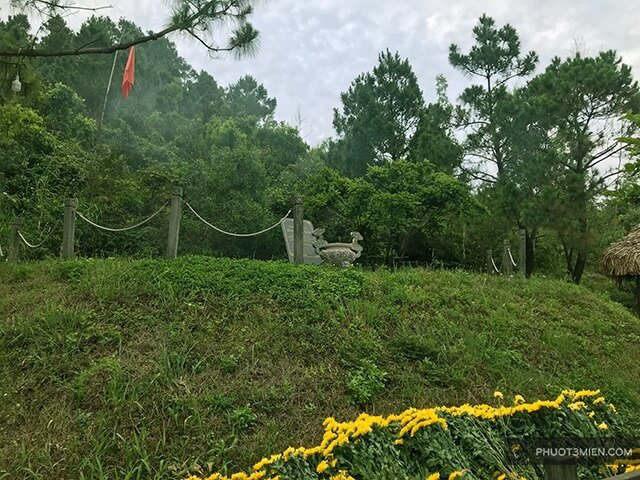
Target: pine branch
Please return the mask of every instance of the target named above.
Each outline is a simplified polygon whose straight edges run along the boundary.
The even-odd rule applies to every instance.
[[[233,7],[237,7],[237,2],[231,1],[222,10],[211,12],[210,8],[212,4],[211,1],[188,17],[184,21],[175,23],[160,31],[147,34],[126,42],[120,42],[114,45],[101,47],[90,47],[86,45],[78,48],[61,50],[49,50],[34,48],[28,48],[13,50],[0,50],[0,57],[52,57],[71,56],[91,54],[110,54],[117,51],[126,50],[133,46],[145,43],[159,39],[175,31],[186,31],[193,35],[189,30],[193,29],[206,16],[213,19],[230,15],[229,12]],[[245,47],[245,44],[232,42],[226,47],[216,47],[205,44],[210,52],[228,52]],[[48,2],[48,0],[36,0],[39,1]]]
[[[65,10],[75,10],[92,11],[94,12],[106,9],[113,8],[113,5],[109,5],[94,7],[89,7],[69,5],[59,4],[52,1],[44,0],[33,0],[33,3],[43,4],[44,5],[52,10],[58,9]]]

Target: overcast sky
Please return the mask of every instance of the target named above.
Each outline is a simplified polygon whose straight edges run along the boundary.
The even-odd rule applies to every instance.
[[[206,69],[224,86],[245,74],[253,74],[278,101],[276,117],[295,124],[298,110],[303,118],[302,135],[313,145],[332,134],[332,109],[340,104],[339,95],[359,73],[370,70],[376,63],[378,53],[387,48],[409,58],[418,77],[426,99],[434,99],[435,75],[442,73],[449,79],[451,97],[455,99],[469,81],[447,64],[448,45],[455,42],[466,50],[472,42],[471,30],[480,15],[485,13],[495,18],[498,24],[511,23],[519,32],[524,50],[535,50],[541,58],[539,70],[555,55],[565,57],[578,50],[589,55],[604,49],[615,49],[632,68],[637,79],[640,67],[640,0],[412,0],[259,0],[252,22],[262,34],[256,57],[236,60],[231,57],[212,59],[199,43],[179,36],[169,37],[178,44],[179,53],[197,69]],[[117,19],[122,16],[132,19],[145,30],[157,30],[166,25],[170,9],[164,0],[74,0],[77,5],[114,5],[111,9],[100,12]],[[9,0],[0,0],[0,15],[7,15]],[[80,15],[72,17],[76,26],[81,20]]]

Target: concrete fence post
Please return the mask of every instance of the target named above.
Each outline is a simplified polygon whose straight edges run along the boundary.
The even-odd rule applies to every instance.
[[[167,251],[166,255],[168,259],[174,259],[177,257],[179,238],[180,223],[181,217],[183,197],[183,189],[180,187],[173,187],[170,210],[169,228],[168,235]]]
[[[294,227],[294,263],[300,264],[304,263],[304,235],[303,204],[303,200],[301,196],[297,196],[295,200],[293,213]]]
[[[63,227],[62,252],[62,257],[65,259],[71,259],[75,258],[74,246],[75,240],[75,229],[77,205],[77,199],[71,198],[66,198],[64,205],[64,220]]]
[[[494,270],[492,263],[493,251],[492,249],[488,249],[486,252],[486,270],[487,274],[491,275],[495,273]]]
[[[527,231],[524,229],[520,229],[519,232],[520,237],[519,260],[520,274],[524,277],[526,277],[526,271],[527,253],[526,249],[527,239]]]
[[[504,240],[503,248],[502,269],[504,275],[511,276],[513,272],[513,265],[511,260],[510,249],[510,243],[508,239]]]
[[[19,255],[19,246],[20,242],[19,233],[20,228],[22,225],[22,221],[19,217],[14,217],[11,227],[10,238],[8,247],[7,260],[10,262],[17,262]]]

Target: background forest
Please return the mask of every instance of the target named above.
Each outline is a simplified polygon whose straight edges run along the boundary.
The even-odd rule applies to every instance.
[[[469,83],[458,100],[449,100],[446,77],[434,79],[437,101],[426,103],[411,64],[399,52],[381,51],[376,65],[353,80],[334,112],[335,137],[313,147],[303,141],[298,126],[275,121],[276,102],[258,79],[246,75],[230,85],[220,85],[209,73],[192,69],[165,37],[137,46],[136,84],[128,100],[122,100],[119,85],[126,58],[124,51],[116,58],[114,84],[105,100],[114,54],[40,57],[1,57],[0,72],[0,245],[5,246],[13,216],[24,218],[23,233],[36,240],[52,228],[51,236],[38,250],[20,253],[24,258],[44,258],[59,254],[64,198],[78,197],[80,212],[106,226],[126,226],[145,218],[169,200],[172,185],[184,186],[186,199],[206,218],[227,231],[256,231],[274,223],[290,208],[297,193],[305,198],[305,217],[326,230],[327,239],[348,239],[350,231],[359,230],[364,236],[363,264],[395,266],[409,263],[483,269],[486,249],[500,250],[504,238],[516,245],[518,229],[527,230],[527,273],[544,273],[580,282],[585,269],[595,269],[603,249],[640,222],[640,198],[637,129],[640,125],[640,92],[631,70],[614,51],[552,59],[549,65],[540,65],[536,54],[522,47],[516,30],[483,15],[471,33],[475,41],[468,53],[451,44],[448,60]],[[0,23],[0,51],[28,44],[51,50],[110,45],[144,33],[129,21],[94,15],[73,32],[61,16],[53,16],[35,33],[25,15],[17,14]],[[181,229],[180,253],[283,260],[285,251],[280,230],[253,239],[230,239],[211,231],[185,212]],[[76,234],[80,256],[161,256],[165,248],[167,222],[166,211],[140,230],[109,235],[79,223]],[[19,93],[10,88],[17,74],[23,87]]]

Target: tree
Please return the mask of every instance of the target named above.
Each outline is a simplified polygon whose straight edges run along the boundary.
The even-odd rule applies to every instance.
[[[525,55],[521,53],[520,39],[515,29],[508,24],[499,29],[495,25],[495,21],[490,17],[483,15],[473,30],[475,42],[468,54],[462,54],[458,46],[453,43],[450,47],[449,60],[452,66],[462,71],[465,75],[478,79],[483,83],[466,88],[463,92],[461,99],[466,108],[463,125],[469,130],[465,145],[468,155],[476,159],[481,167],[488,163],[495,167],[496,173],[479,170],[476,174],[480,180],[496,180],[503,172],[506,159],[504,149],[505,139],[500,130],[505,123],[499,108],[508,96],[508,86],[511,79],[528,77],[534,70],[538,59],[536,52],[530,52]]]
[[[238,117],[253,117],[258,121],[262,122],[272,118],[277,104],[276,99],[268,96],[268,92],[264,86],[258,83],[254,77],[250,75],[245,75],[236,82],[228,87],[226,94],[226,99],[229,104],[231,110],[231,114]]]
[[[366,245],[364,256],[368,262],[392,265],[399,259],[432,260],[434,256],[441,260],[456,262],[459,258],[460,236],[462,219],[473,207],[469,186],[449,175],[435,170],[432,164],[423,161],[416,163],[401,160],[384,165],[371,167],[363,177],[350,179],[331,169],[325,169],[306,182],[305,210],[316,225],[321,225],[332,236],[347,239],[350,231],[356,230],[363,234]]]
[[[181,108],[183,114],[189,118],[199,118],[206,123],[214,116],[227,116],[229,108],[224,98],[224,91],[210,74],[204,71],[201,71],[197,73],[193,72],[188,79],[186,83],[186,90]]]
[[[129,40],[113,41],[105,45],[95,46],[92,41],[74,48],[56,47],[52,49],[37,47],[24,41],[16,48],[0,48],[0,57],[53,57],[111,53],[144,43],[160,39],[173,32],[181,32],[190,35],[213,54],[233,51],[239,54],[252,53],[258,33],[248,20],[253,12],[254,0],[177,0],[172,12],[172,16],[167,27],[160,31],[146,34],[140,34]],[[54,17],[62,11],[86,10],[86,8],[67,3],[60,0],[10,0],[14,6],[26,10],[35,10],[44,15]],[[226,45],[220,45],[214,38],[220,25],[229,25]],[[87,8],[94,11],[102,8]]]
[[[635,127],[627,118],[619,118],[633,107],[640,94],[637,83],[633,78],[630,67],[624,64],[614,51],[605,51],[594,57],[584,57],[578,54],[563,61],[556,57],[542,74],[531,80],[529,88],[537,96],[540,107],[545,113],[542,122],[558,152],[557,159],[562,175],[557,178],[557,196],[551,221],[562,241],[568,275],[576,283],[580,282],[587,261],[590,239],[588,218],[590,205],[606,186],[606,180],[619,174],[617,169],[606,169],[606,161],[624,149],[626,145],[619,139]]]
[[[437,101],[428,105],[421,115],[416,132],[411,141],[410,153],[409,157],[411,161],[418,161],[429,160],[438,170],[452,174],[460,167],[463,157],[463,151],[462,147],[455,137],[453,130],[453,108],[446,95],[447,82],[444,76],[440,75],[436,79]]]
[[[381,165],[394,160],[407,159],[410,147],[410,142],[417,128],[424,109],[423,95],[409,61],[401,58],[397,52],[393,54],[387,50],[379,55],[378,64],[373,71],[359,75],[352,83],[348,90],[341,94],[342,110],[334,109],[333,125],[339,135],[343,157],[341,169],[355,176],[364,174],[368,165],[376,164]]]
[[[538,61],[538,55],[534,52],[523,54],[519,37],[515,29],[508,24],[498,28],[491,17],[483,15],[473,30],[475,43],[467,54],[461,53],[459,47],[453,43],[450,47],[449,58],[451,65],[460,70],[466,75],[481,82],[465,89],[461,96],[463,107],[459,112],[459,119],[467,134],[464,146],[468,160],[466,171],[475,179],[481,182],[497,183],[505,181],[505,173],[508,163],[515,159],[508,154],[517,150],[508,144],[516,136],[509,138],[505,132],[514,130],[509,110],[514,99],[509,90],[510,81],[519,78],[524,78],[532,74]],[[531,227],[522,223],[518,215],[514,220],[520,228],[526,230],[527,251],[530,252],[527,271],[528,276],[532,273],[535,232]],[[514,195],[509,202],[518,200],[520,195]]]

